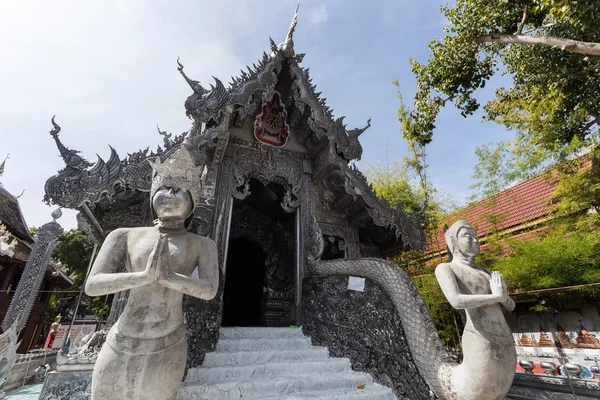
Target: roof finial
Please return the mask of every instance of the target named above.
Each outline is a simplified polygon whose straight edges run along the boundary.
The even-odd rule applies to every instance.
[[[9,154],[7,154],[4,160],[0,165],[0,177],[2,176],[5,169],[5,165],[8,158],[9,158]],[[1,182],[0,184],[1,186]]]
[[[188,77],[183,71],[184,67],[180,62],[180,58],[178,56],[177,61],[178,66],[177,68],[186,81],[196,94],[203,95],[208,91],[202,87],[199,81],[193,80]]]
[[[63,145],[58,136],[58,134],[61,130],[61,128],[55,121],[55,116],[52,116],[51,122],[54,128],[49,132],[55,141],[58,148],[61,156],[67,166],[71,167],[76,169],[83,170],[92,165],[77,154],[80,152],[75,150],[70,149]]]
[[[293,37],[297,23],[298,12],[300,3],[299,0],[296,8],[294,16],[287,34],[285,41],[278,45],[277,48],[281,53],[284,57],[289,58],[293,57],[295,54],[294,48]]]

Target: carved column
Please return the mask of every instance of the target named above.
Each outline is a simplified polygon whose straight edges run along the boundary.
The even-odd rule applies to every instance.
[[[63,228],[55,221],[63,214],[58,210],[52,213],[54,220],[51,222],[43,225],[37,232],[35,236],[35,244],[27,262],[13,298],[2,324],[2,328],[5,332],[15,323],[17,335],[26,324],[45,274],[56,240],[63,234]]]
[[[298,255],[296,297],[296,320],[299,324],[301,320],[301,307],[302,283],[308,267],[308,255],[306,249],[306,245],[310,242],[309,235],[313,218],[312,173],[312,167],[311,160],[302,160],[302,168],[301,185],[299,215],[299,225],[297,242],[298,248]]]
[[[219,275],[219,289],[214,299],[208,301],[184,295],[183,304],[184,316],[188,333],[188,352],[186,368],[192,368],[202,364],[206,352],[214,350],[218,340],[223,308],[222,297],[224,289],[224,273],[228,235],[228,228],[232,203],[231,188],[233,165],[233,160],[230,156],[226,156],[217,171],[217,183],[216,192],[211,193],[214,197],[213,214],[206,235],[216,241],[219,252],[219,260],[221,267]]]
[[[53,221],[45,224],[38,230],[34,238],[35,244],[27,262],[13,298],[2,323],[3,332],[0,336],[1,345],[0,354],[0,381],[4,381],[7,377],[15,362],[18,343],[18,336],[27,323],[48,265],[52,251],[59,236],[63,234],[63,228],[55,221],[63,214],[59,209],[52,212]],[[0,389],[0,398],[4,398],[4,392]]]
[[[231,152],[224,159],[219,172],[218,186],[214,211],[211,236],[217,244],[220,254],[221,271],[225,271],[227,244],[229,239],[228,234],[233,199],[232,194],[233,167],[234,161]]]
[[[360,252],[359,234],[358,227],[354,225],[350,225],[348,228],[347,249],[346,258],[356,259],[361,257]]]

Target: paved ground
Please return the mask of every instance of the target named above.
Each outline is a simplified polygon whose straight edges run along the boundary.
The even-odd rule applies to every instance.
[[[38,400],[42,390],[43,384],[37,384],[35,385],[31,385],[25,386],[6,392],[6,400]]]

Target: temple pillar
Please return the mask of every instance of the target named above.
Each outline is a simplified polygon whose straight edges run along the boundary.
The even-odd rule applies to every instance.
[[[313,211],[312,164],[311,160],[305,160],[302,160],[302,175],[301,180],[300,203],[298,214],[297,263],[297,274],[296,278],[297,282],[296,289],[296,308],[295,321],[299,324],[301,320],[302,288],[302,283],[306,274],[308,261],[305,246],[307,236],[310,230],[313,217]]]

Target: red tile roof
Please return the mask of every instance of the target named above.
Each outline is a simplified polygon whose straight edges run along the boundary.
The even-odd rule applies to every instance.
[[[495,231],[506,231],[543,218],[549,216],[553,199],[553,194],[557,188],[557,180],[540,175],[515,185],[503,191],[496,195],[473,204],[452,214],[446,218],[448,225],[458,220],[467,220],[476,230],[480,239]],[[437,245],[432,245],[430,251],[436,251],[445,249],[445,238],[441,229],[434,241]]]

